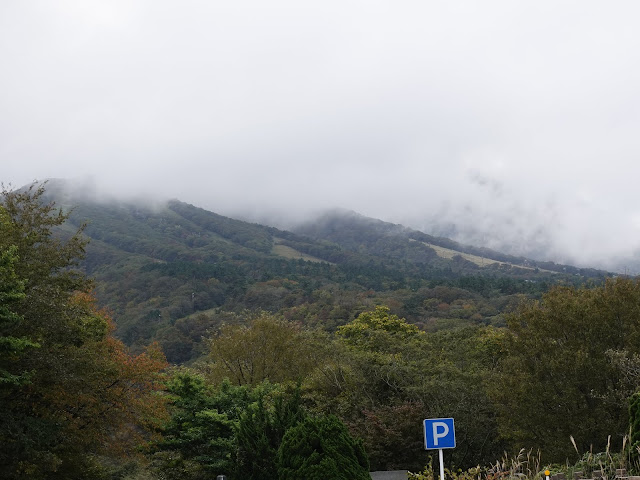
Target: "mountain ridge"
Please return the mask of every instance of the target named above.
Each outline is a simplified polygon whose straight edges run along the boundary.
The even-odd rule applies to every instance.
[[[523,265],[506,262],[518,258],[505,257],[485,266],[476,264],[467,257],[478,250],[404,227],[357,214],[332,213],[293,231],[233,219],[175,199],[162,203],[139,203],[83,197],[68,189],[64,183],[47,183],[47,197],[72,213],[65,228],[73,230],[86,223],[84,232],[90,240],[83,268],[95,279],[98,302],[112,311],[117,325],[116,334],[135,350],[153,341],[158,341],[173,364],[195,359],[202,352],[201,337],[226,322],[237,322],[250,311],[266,310],[306,325],[331,330],[355,318],[359,313],[384,303],[395,313],[426,330],[504,324],[505,315],[525,297],[536,298],[552,285],[597,282],[611,275],[606,271],[554,265],[554,274],[537,264]],[[439,255],[434,246],[444,249],[453,246],[449,259]],[[487,259],[500,254],[479,250]]]
[[[404,236],[410,239],[454,251],[509,264],[516,267],[527,268],[537,268],[562,273],[570,273],[584,275],[598,275],[604,273],[611,273],[601,269],[560,264],[550,261],[541,261],[521,256],[516,256],[499,252],[492,249],[463,244],[446,237],[432,235],[400,224],[396,224],[365,216],[351,210],[334,209],[323,214],[317,219],[302,224],[292,229],[294,232],[308,235],[312,237],[333,240],[340,244],[344,243],[344,235],[337,235],[333,234],[343,230],[337,226],[327,227],[327,224],[333,224],[340,223],[342,219],[350,219],[362,224],[366,224],[370,226],[376,226],[379,233],[386,234]]]

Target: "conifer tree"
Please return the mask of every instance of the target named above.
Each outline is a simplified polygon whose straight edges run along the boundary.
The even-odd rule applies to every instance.
[[[301,404],[301,398],[300,385],[291,394],[281,393],[275,397],[272,408],[266,407],[264,394],[260,395],[257,403],[250,405],[240,419],[237,430],[236,439],[238,448],[236,462],[236,477],[248,480],[269,480],[277,478],[277,453],[283,438],[288,429],[300,423],[306,416]]]
[[[332,415],[324,417],[309,417],[287,431],[279,448],[277,457],[279,477],[282,480],[323,480],[329,478],[333,480],[369,480],[369,463],[362,442],[351,437],[346,427],[337,417]]]
[[[216,400],[209,385],[198,375],[185,371],[177,374],[167,383],[167,391],[170,395],[171,417],[162,428],[163,438],[153,445],[156,467],[162,474],[163,478],[178,478],[196,480],[214,478],[219,474],[227,472],[231,469],[231,457],[233,449],[233,421]]]

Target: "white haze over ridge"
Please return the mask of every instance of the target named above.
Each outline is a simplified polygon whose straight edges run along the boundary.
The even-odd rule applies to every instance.
[[[43,178],[90,178],[102,192],[177,198],[217,212],[265,221],[269,216],[288,223],[325,208],[340,207],[476,245],[578,265],[623,268],[640,248],[640,204],[639,200],[640,154],[640,2],[553,1],[529,2],[499,1],[420,2],[416,1],[246,1],[82,0],[34,1],[8,0],[0,3],[0,180],[17,186]]]

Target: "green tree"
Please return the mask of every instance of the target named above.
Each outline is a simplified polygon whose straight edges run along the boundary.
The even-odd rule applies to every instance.
[[[508,319],[508,333],[503,344],[504,355],[500,363],[500,374],[492,383],[492,395],[498,407],[501,432],[517,448],[540,448],[549,459],[561,461],[575,454],[568,437],[573,436],[582,451],[604,449],[609,435],[620,442],[627,430],[627,401],[609,394],[626,387],[623,373],[611,360],[610,351],[637,353],[640,348],[640,282],[619,278],[606,281],[606,285],[596,288],[580,288],[558,287],[545,294],[541,300],[524,304],[519,311]]]
[[[233,401],[224,408],[225,401],[220,401],[225,394],[215,396],[211,387],[207,385],[202,377],[189,372],[180,372],[168,381],[167,390],[170,395],[171,418],[161,429],[163,437],[152,446],[156,453],[155,460],[156,469],[168,478],[186,478],[196,480],[213,478],[217,475],[231,471],[234,446],[234,426],[237,419],[233,419],[233,408],[244,407],[247,401],[246,392],[240,392],[244,405],[240,406]]]
[[[277,478],[277,471],[276,458],[278,449],[287,430],[301,422],[306,416],[301,404],[301,393],[299,385],[291,392],[279,392],[273,400],[273,406],[269,407],[263,391],[259,395],[258,402],[249,406],[246,411],[240,418],[237,429],[237,443],[236,476],[245,480],[271,480]]]
[[[83,478],[89,471],[94,472],[96,456],[106,454],[110,456],[130,453],[146,429],[145,421],[162,415],[162,401],[153,395],[160,369],[164,367],[163,357],[155,350],[136,357],[129,356],[122,344],[111,336],[113,325],[108,315],[97,308],[89,290],[91,283],[82,273],[74,268],[83,254],[85,242],[80,229],[74,233],[54,234],[63,231],[67,215],[53,204],[44,202],[44,185],[34,185],[21,191],[2,190],[0,194],[0,276],[2,280],[0,299],[0,357],[3,381],[0,386],[0,477],[5,478]]]
[[[417,326],[410,324],[404,319],[390,313],[390,309],[386,306],[377,306],[374,311],[366,312],[361,313],[358,317],[349,323],[338,328],[338,334],[344,338],[346,343],[350,345],[359,345],[366,344],[370,347],[375,347],[376,339],[381,334],[388,334],[399,338],[406,339],[424,334]]]
[[[285,432],[304,418],[305,414],[302,408],[300,386],[293,388],[267,382],[252,387],[232,385],[227,379],[217,386],[207,383],[203,377],[188,370],[180,370],[167,382],[167,391],[170,397],[170,418],[161,428],[162,438],[154,443],[152,448],[154,469],[164,478],[206,479],[221,474],[248,480],[269,480],[277,477],[276,454]]]
[[[24,299],[24,281],[19,280],[15,272],[15,265],[17,261],[17,247],[4,245],[0,249],[0,386],[7,384],[18,386],[28,382],[31,376],[29,371],[16,371],[15,367],[26,350],[39,347],[37,343],[31,341],[26,337],[13,337],[12,332],[18,329],[19,325],[23,320],[21,316],[13,311],[17,301]],[[0,205],[0,221],[4,225],[8,221],[5,210]],[[5,230],[4,226],[0,231]]]
[[[3,190],[0,196],[8,221],[3,222],[2,237],[5,244],[15,246],[18,260],[15,264],[15,274],[25,282],[25,298],[17,306],[17,313],[24,318],[16,332],[37,339],[45,336],[49,341],[61,343],[82,342],[83,330],[70,316],[71,312],[67,308],[67,301],[78,291],[87,292],[92,286],[92,282],[77,267],[84,256],[87,240],[82,235],[83,227],[74,232],[63,235],[54,234],[54,230],[62,227],[70,215],[52,203],[44,200],[45,186],[35,184],[24,190],[16,191]]]
[[[336,480],[366,480],[370,479],[369,470],[369,463],[362,442],[353,438],[343,423],[335,415],[325,417],[309,417],[286,431],[277,455],[279,478],[283,480],[322,480],[329,478]]]
[[[374,470],[406,468],[420,470],[428,459],[422,443],[421,421],[425,418],[454,417],[459,428],[460,446],[448,457],[458,466],[470,466],[493,461],[503,453],[503,443],[497,439],[496,411],[486,391],[498,354],[501,335],[495,329],[472,327],[434,333],[423,333],[402,319],[390,315],[388,309],[379,307],[373,312],[367,312],[337,332],[337,341],[331,346],[334,356],[322,364],[307,383],[307,387],[319,410],[336,414],[347,424],[350,430],[362,438]]]
[[[321,348],[314,348],[317,344],[310,334],[304,331],[298,324],[292,323],[265,312],[261,312],[249,320],[249,325],[226,325],[221,328],[219,334],[209,339],[208,374],[213,381],[219,381],[227,377],[236,385],[256,385],[266,380],[272,382],[297,381],[303,378],[314,369],[318,361],[317,355],[321,352]]]

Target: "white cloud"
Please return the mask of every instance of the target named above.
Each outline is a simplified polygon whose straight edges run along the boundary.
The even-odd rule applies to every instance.
[[[232,2],[138,0],[105,2],[68,0],[60,2],[3,2],[0,6],[0,58],[4,73],[0,79],[0,179],[20,185],[36,178],[92,176],[106,188],[119,192],[138,191],[181,198],[224,213],[285,211],[297,215],[314,208],[340,206],[381,218],[436,229],[455,223],[460,238],[503,249],[548,254],[559,260],[601,265],[637,251],[640,243],[636,186],[639,170],[640,84],[640,32],[636,27],[640,5],[630,1],[489,2],[345,1],[306,2],[249,0]]]

